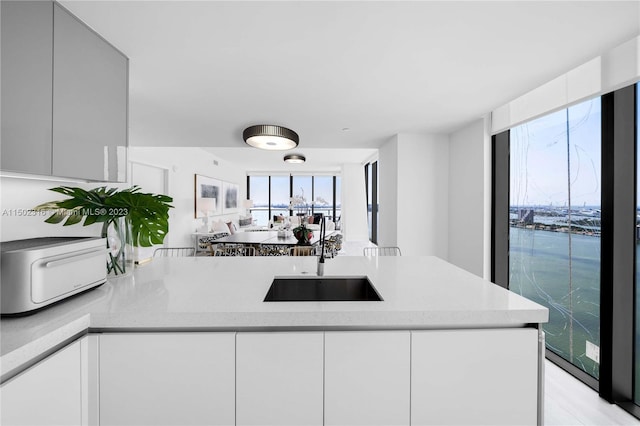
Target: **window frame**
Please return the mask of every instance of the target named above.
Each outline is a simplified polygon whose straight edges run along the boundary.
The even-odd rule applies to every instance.
[[[261,174],[247,174],[246,195],[246,199],[251,199],[251,177],[268,177],[268,218],[272,218],[272,177],[279,177],[288,176],[289,188],[289,198],[293,198],[294,190],[293,182],[294,176],[311,176],[311,208],[312,214],[315,207],[313,204],[313,200],[315,200],[315,178],[321,176],[326,177],[328,176],[332,178],[332,209],[334,221],[337,219],[336,216],[338,200],[336,199],[337,185],[337,178],[341,176],[338,174],[320,174],[316,175],[312,174],[303,174],[295,175],[291,173],[286,175],[280,174],[269,175]],[[290,216],[294,215],[294,210],[289,209],[289,214]],[[249,209],[250,212],[253,209]]]
[[[600,350],[599,381],[546,348],[546,357],[572,375],[599,392],[599,396],[611,403],[615,403],[636,417],[640,418],[640,407],[634,403],[633,391],[640,383],[634,383],[635,333],[636,249],[635,245],[637,197],[637,127],[637,112],[638,104],[636,83],[602,96],[601,151],[602,196],[601,209]],[[509,151],[510,129],[492,136],[491,281],[509,289],[509,229],[508,225],[509,209]]]

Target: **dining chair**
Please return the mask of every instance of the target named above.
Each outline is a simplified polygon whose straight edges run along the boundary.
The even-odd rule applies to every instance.
[[[292,256],[311,256],[315,255],[315,248],[311,246],[295,246],[290,248],[289,253]]]
[[[392,246],[386,247],[367,247],[363,248],[363,255],[371,257],[374,256],[402,256],[401,251],[399,247]]]
[[[342,234],[336,234],[329,237],[326,242],[325,247],[325,254],[324,252],[326,258],[332,258],[337,256],[342,247]]]
[[[256,254],[255,248],[251,246],[224,246],[213,249],[213,256],[255,256]]]
[[[258,248],[256,252],[257,256],[286,256],[290,255],[289,249],[287,246],[276,244],[261,244]]]
[[[190,257],[195,256],[195,247],[169,247],[167,248],[157,248],[154,252],[153,257]]]

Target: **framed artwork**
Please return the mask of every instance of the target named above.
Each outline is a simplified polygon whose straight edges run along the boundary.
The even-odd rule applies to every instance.
[[[196,174],[195,177],[194,208],[194,218],[201,218],[221,214],[222,206],[222,182],[219,180]]]
[[[238,208],[238,194],[239,188],[238,184],[231,183],[227,182],[223,182],[223,214],[232,213],[237,212]]]

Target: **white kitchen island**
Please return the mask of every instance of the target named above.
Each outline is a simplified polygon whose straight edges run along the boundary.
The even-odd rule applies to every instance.
[[[99,288],[26,317],[1,319],[3,398],[19,392],[10,390],[50,359],[78,344],[81,402],[79,422],[85,424],[382,424],[535,424],[541,422],[543,340],[538,326],[548,320],[548,310],[434,257],[340,257],[326,261],[325,276],[367,276],[384,301],[372,302],[262,302],[275,276],[315,275],[315,257],[260,257],[252,258],[160,258],[136,270],[132,276],[111,280]],[[70,400],[75,400],[76,387],[70,388]]]

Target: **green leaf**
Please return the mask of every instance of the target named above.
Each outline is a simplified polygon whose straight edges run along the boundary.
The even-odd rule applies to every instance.
[[[67,215],[57,212],[53,214],[50,217],[45,220],[46,223],[56,224],[62,222],[67,216]]]
[[[126,216],[132,227],[133,245],[147,247],[155,244],[161,244],[168,232],[169,209],[174,207],[168,203],[173,201],[172,197],[141,192],[141,188],[137,186],[120,190],[113,188],[100,187],[88,190],[82,188],[61,186],[53,188],[51,190],[69,197],[68,199],[44,203],[36,207],[37,210],[56,210],[45,222],[50,223],[58,223],[65,221],[64,226],[68,226],[83,222],[85,227],[97,223],[108,223],[121,216]]]
[[[67,216],[67,220],[65,222],[63,226],[68,226],[76,224],[82,221],[83,217],[82,215],[75,212],[74,212]]]

